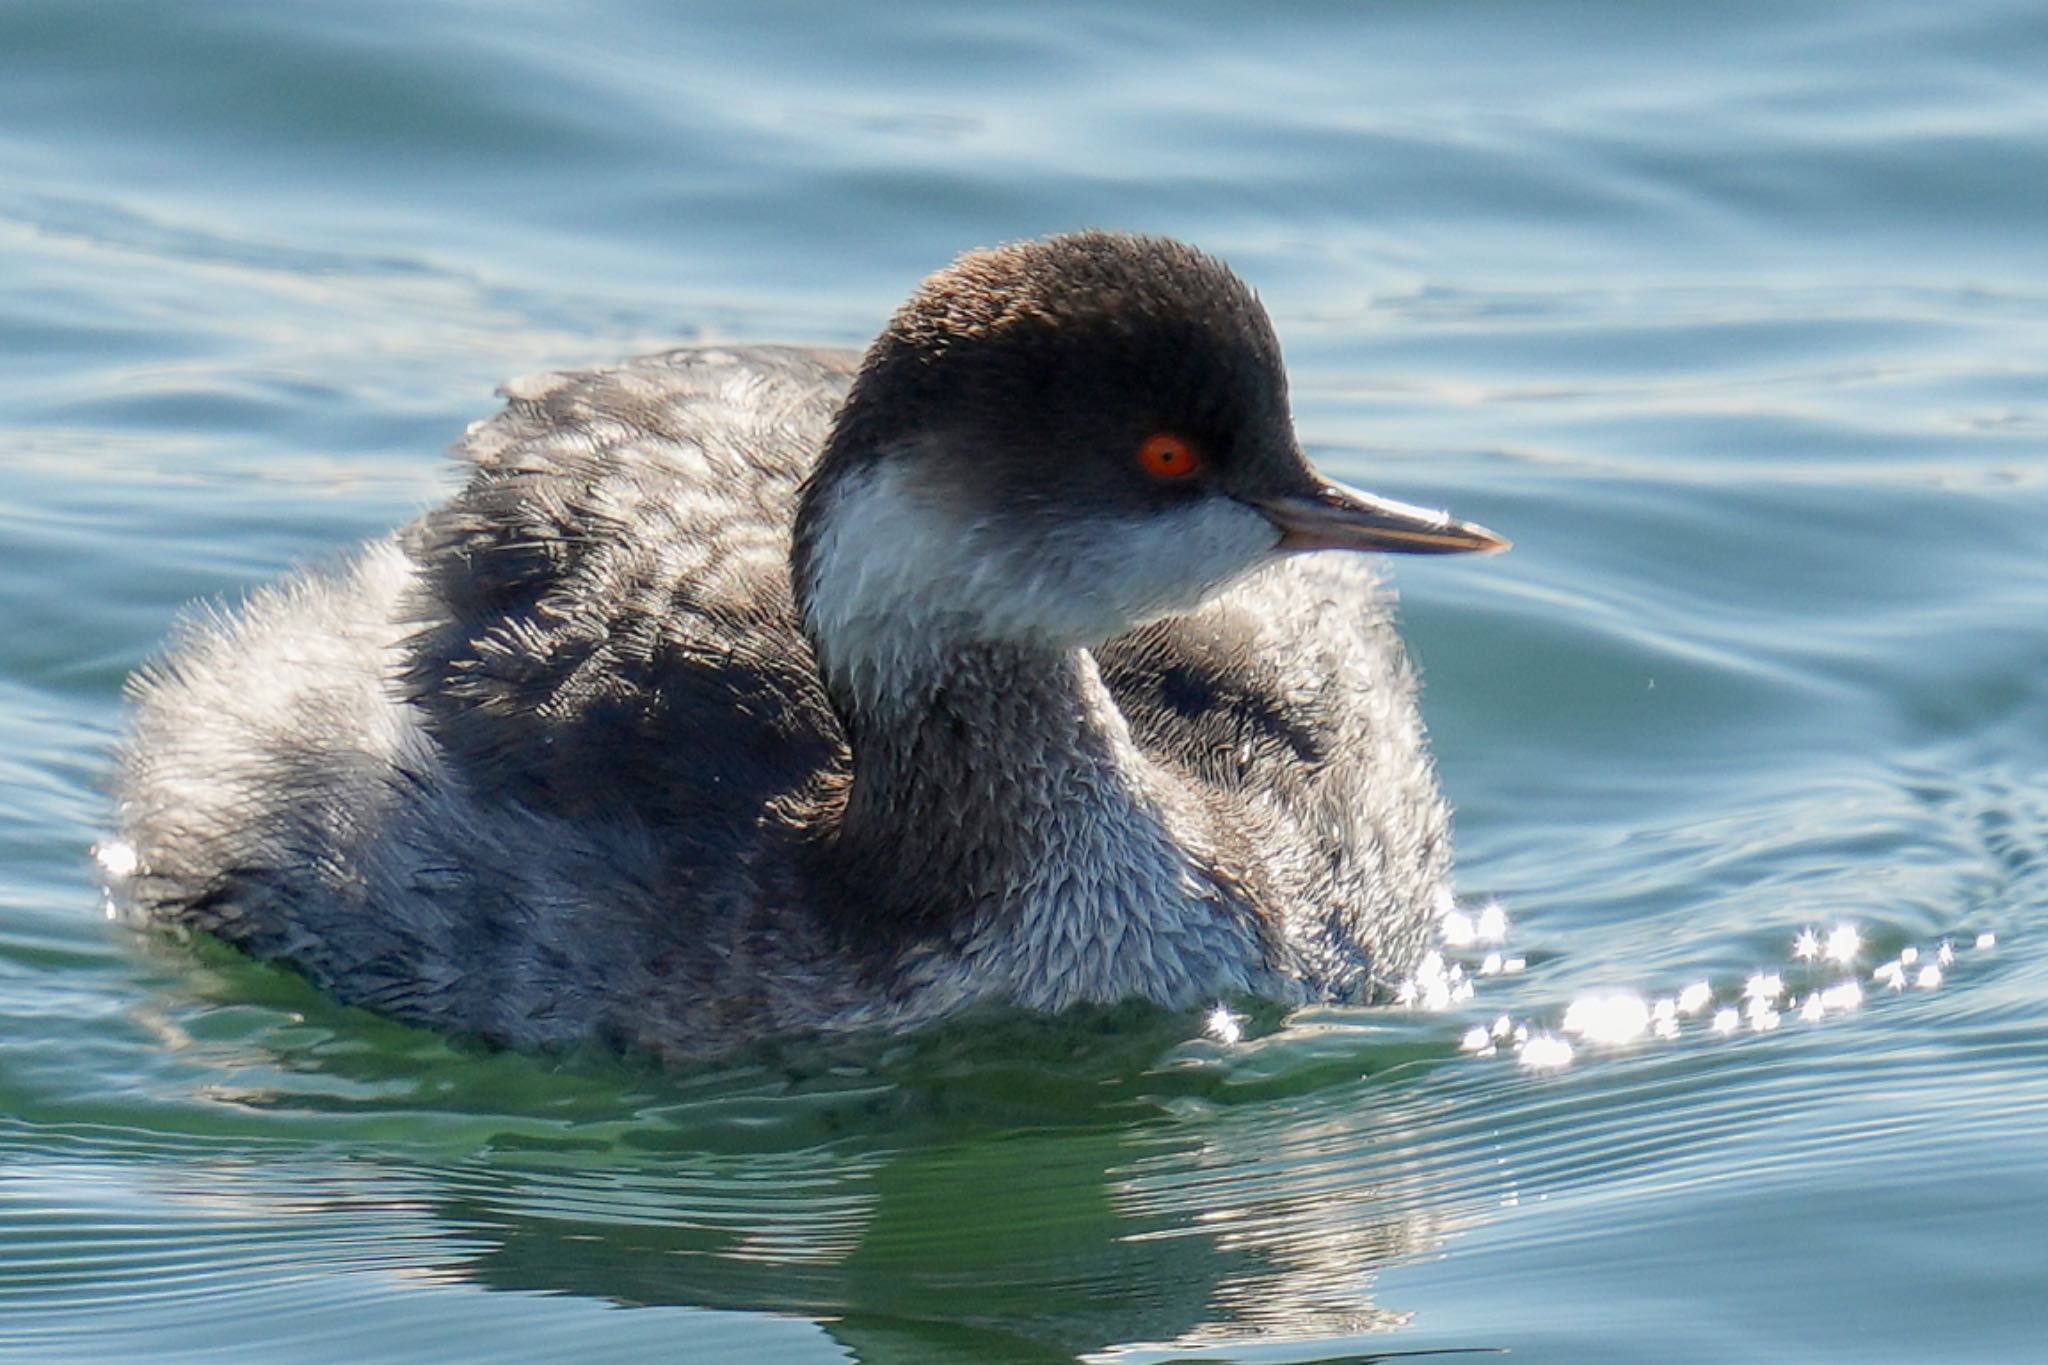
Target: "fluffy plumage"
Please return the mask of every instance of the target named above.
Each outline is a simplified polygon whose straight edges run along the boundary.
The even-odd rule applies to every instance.
[[[1174,243],[1089,233],[966,257],[923,288],[866,356],[778,348],[696,349],[507,385],[508,406],[461,442],[471,477],[455,498],[340,566],[257,593],[234,618],[191,621],[165,658],[139,675],[119,780],[120,828],[138,856],[126,897],[144,918],[196,928],[297,968],[340,999],[521,1047],[603,1039],[687,1057],[769,1033],[907,1028],[986,1000],[1046,1009],[1140,995],[1183,1008],[1242,992],[1286,1001],[1369,998],[1410,969],[1425,945],[1448,871],[1447,830],[1387,598],[1354,555],[1281,556],[1281,532],[1255,507],[1315,490],[1294,446],[1277,346],[1251,293],[1218,264]],[[1134,443],[1158,428],[1186,433],[1208,462],[1202,488],[1153,486],[1127,464]]]

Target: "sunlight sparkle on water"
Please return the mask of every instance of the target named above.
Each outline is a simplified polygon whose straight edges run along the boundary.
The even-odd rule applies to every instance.
[[[1860,985],[1851,977],[1811,993],[1799,1004],[1798,1013],[1801,1020],[1807,1022],[1819,1022],[1831,1013],[1840,1013],[1857,1008],[1862,1003],[1863,995]]]
[[[1567,1009],[1562,1024],[1564,1031],[1591,1042],[1618,1045],[1636,1041],[1649,1031],[1652,1017],[1651,1008],[1640,995],[1627,991],[1601,991],[1586,994],[1575,999]]]
[[[111,879],[124,880],[132,876],[139,867],[139,858],[133,846],[124,840],[112,839],[98,845],[93,850],[94,856],[104,874]]]
[[[1473,997],[1475,977],[1514,974],[1526,968],[1526,959],[1520,956],[1508,957],[1496,949],[1507,937],[1510,922],[1503,904],[1491,899],[1475,909],[1460,908],[1446,891],[1438,897],[1439,934],[1443,947],[1427,953],[1412,975],[1398,987],[1397,1002],[1404,1006],[1439,1012]],[[1446,957],[1446,950],[1492,949],[1473,967]]]
[[[1862,1003],[1863,993],[1859,984],[1852,978],[1837,983],[1821,992],[1819,998],[1826,1009],[1839,1012],[1855,1009]]]
[[[93,847],[92,856],[102,872],[101,906],[104,917],[110,921],[120,920],[122,914],[120,897],[124,886],[139,869],[139,857],[134,847],[125,840],[109,839]]]
[[[1433,950],[1426,954],[1413,976],[1401,985],[1396,998],[1401,1005],[1433,1011],[1442,1011],[1473,996],[1475,987],[1461,964],[1449,961],[1439,952]]]
[[[1504,907],[1497,901],[1488,901],[1475,912],[1467,911],[1454,906],[1443,913],[1440,925],[1441,938],[1448,948],[1461,948],[1497,945],[1504,941],[1508,932],[1508,918]]]
[[[1236,1044],[1242,1037],[1245,1017],[1230,1010],[1226,1005],[1218,1003],[1205,1018],[1205,1031],[1212,1039],[1227,1044]]]
[[[1570,1066],[1584,1047],[1622,1047],[1649,1041],[1672,1042],[1681,1038],[1686,1021],[1699,1017],[1710,1035],[1727,1038],[1745,1030],[1770,1034],[1790,1019],[1812,1025],[1861,1008],[1866,992],[1853,972],[1867,942],[1859,924],[1841,920],[1826,930],[1804,927],[1792,939],[1785,969],[1758,968],[1743,979],[1738,994],[1731,985],[1718,992],[1710,980],[1694,980],[1668,996],[1651,997],[1625,988],[1605,988],[1578,994],[1551,1027],[1499,1013],[1490,1023],[1469,1023],[1460,1036],[1459,1051],[1476,1058],[1510,1053],[1529,1070],[1556,1071]],[[1461,908],[1446,895],[1438,903],[1442,949],[1430,951],[1398,992],[1399,1004],[1443,1012],[1475,997],[1478,981],[1519,972],[1528,965],[1525,956],[1508,957],[1502,948],[1509,926],[1507,912],[1497,900],[1472,909]],[[1958,958],[1954,941],[1945,938],[1927,950],[1909,944],[1869,977],[1892,991],[1940,989]],[[1210,1035],[1235,1041],[1233,1017],[1221,1005],[1210,1017]],[[1997,940],[1989,931],[1974,935],[1974,948],[1987,951]],[[1460,950],[1471,950],[1476,960],[1453,960]],[[1842,967],[1853,974],[1822,983]]]
[[[1860,930],[1854,923],[1843,922],[1830,929],[1824,939],[1814,928],[1803,928],[1795,938],[1792,950],[1793,957],[1800,962],[1813,962],[1823,959],[1841,965],[1850,965],[1861,951],[1862,941]]]
[[[1520,1047],[1517,1054],[1520,1064],[1530,1069],[1547,1070],[1562,1069],[1573,1061],[1574,1051],[1570,1041],[1552,1034],[1537,1034],[1529,1037]]]

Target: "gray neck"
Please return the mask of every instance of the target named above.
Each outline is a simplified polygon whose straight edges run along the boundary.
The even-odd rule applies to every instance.
[[[853,749],[853,776],[831,845],[829,871],[841,889],[834,908],[867,944],[891,946],[915,990],[999,997],[1042,1009],[1138,994],[1191,1004],[1249,986],[1254,964],[1266,957],[1244,892],[1211,851],[1204,811],[1139,752],[1089,653],[981,644],[950,650],[943,666],[875,707],[854,706],[845,717]]]

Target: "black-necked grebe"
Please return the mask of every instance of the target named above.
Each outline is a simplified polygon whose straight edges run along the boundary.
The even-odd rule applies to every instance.
[[[1448,878],[1447,825],[1387,599],[1361,557],[1299,550],[1492,551],[1505,544],[1481,528],[1346,490],[1316,475],[1295,443],[1278,343],[1252,291],[1216,260],[1165,239],[1088,232],[969,254],[925,282],[864,357],[782,348],[695,349],[507,385],[508,408],[468,432],[462,492],[346,565],[258,593],[233,620],[192,623],[167,658],[139,675],[118,792],[127,900],[144,919],[196,928],[298,969],[340,999],[519,1047],[600,1039],[687,1057],[762,1035],[906,1028],[988,1001],[1046,1010],[1137,996],[1184,1008],[1240,993],[1284,1002],[1373,999],[1424,953]]]

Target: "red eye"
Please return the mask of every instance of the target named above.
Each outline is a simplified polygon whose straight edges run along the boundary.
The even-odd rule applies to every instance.
[[[1140,467],[1153,477],[1164,480],[1183,480],[1198,472],[1201,462],[1192,444],[1180,437],[1169,433],[1156,433],[1146,438],[1140,445],[1137,456]]]

